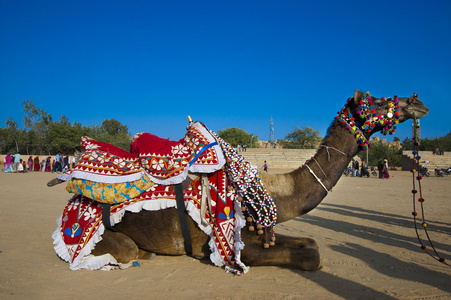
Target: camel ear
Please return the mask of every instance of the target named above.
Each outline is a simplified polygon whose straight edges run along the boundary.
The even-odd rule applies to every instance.
[[[354,95],[354,99],[356,102],[361,100],[361,98],[362,100],[364,95],[363,92],[360,91],[356,89]]]

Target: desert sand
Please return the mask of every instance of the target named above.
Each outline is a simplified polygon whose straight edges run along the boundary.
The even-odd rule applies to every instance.
[[[71,271],[68,264],[58,258],[54,251],[51,236],[56,227],[56,221],[71,195],[64,191],[64,184],[49,189],[45,184],[55,176],[49,173],[35,172],[23,174],[0,174],[0,299],[210,299],[447,299],[451,299],[451,268],[435,260],[421,249],[413,224],[412,176],[410,172],[392,171],[389,179],[343,177],[330,194],[317,208],[308,214],[276,226],[277,232],[299,236],[310,236],[318,241],[324,265],[319,271],[310,272],[287,268],[273,267],[251,267],[249,273],[243,276],[234,276],[211,264],[208,260],[202,261],[186,256],[158,256],[151,260],[139,260],[139,266],[123,270],[101,271]],[[429,224],[428,233],[437,251],[451,263],[451,177],[429,177],[421,180],[426,220]],[[427,242],[424,232],[420,231],[422,239]],[[417,210],[422,214],[417,203]]]

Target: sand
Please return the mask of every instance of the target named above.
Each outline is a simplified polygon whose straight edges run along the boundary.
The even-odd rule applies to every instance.
[[[55,176],[49,173],[35,172],[24,174],[0,174],[0,299],[144,299],[258,299],[451,299],[451,268],[438,262],[421,250],[413,225],[412,177],[410,172],[393,171],[389,180],[343,177],[328,197],[314,210],[308,214],[277,226],[276,230],[281,233],[315,238],[319,242],[323,263],[322,269],[312,272],[276,267],[252,267],[246,276],[234,276],[213,265],[208,261],[200,261],[187,256],[174,257],[161,255],[149,261],[139,260],[140,266],[124,270],[102,271],[71,271],[68,264],[57,257],[53,248],[51,235],[56,228],[56,221],[70,196],[61,185],[49,189],[45,183]],[[437,251],[451,263],[451,177],[438,178],[430,177],[422,180],[425,214],[429,225],[428,232]]]

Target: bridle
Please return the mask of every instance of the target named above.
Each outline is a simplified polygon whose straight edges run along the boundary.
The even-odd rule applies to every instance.
[[[371,147],[365,134],[371,133],[376,127],[382,127],[381,133],[385,135],[388,133],[393,134],[396,130],[396,126],[399,122],[399,99],[396,95],[392,98],[387,98],[383,97],[380,99],[386,103],[388,113],[377,115],[374,106],[373,98],[369,92],[366,92],[365,96],[359,102],[358,109],[355,117],[352,113],[345,112],[349,102],[354,98],[349,98],[346,105],[338,114],[336,118],[343,125],[353,134],[354,134],[358,142],[360,148],[365,151]],[[413,103],[417,97],[412,96],[410,99]]]

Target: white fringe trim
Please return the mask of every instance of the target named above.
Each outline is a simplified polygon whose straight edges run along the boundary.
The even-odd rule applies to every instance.
[[[67,173],[57,176],[58,179],[65,181],[69,181],[73,178],[82,179],[97,182],[112,184],[117,183],[130,182],[135,181],[141,179],[142,175],[145,174],[143,170],[139,172],[133,174],[125,175],[104,175],[81,171],[75,170],[68,174]]]
[[[145,173],[149,178],[150,180],[156,184],[163,185],[172,185],[177,184],[183,182],[186,178],[188,174],[188,169],[186,166],[182,173],[181,174],[164,179],[158,178],[154,176],[153,176],[146,170],[145,169]]]
[[[58,256],[65,261],[70,263],[70,270],[88,269],[93,270],[109,270],[118,268],[122,269],[130,267],[135,260],[133,260],[126,264],[120,264],[109,253],[101,256],[95,256],[90,253],[97,243],[102,240],[102,235],[105,229],[101,223],[97,231],[81,251],[75,260],[71,263],[71,257],[60,231],[62,216],[57,219],[57,228],[52,235],[54,248]],[[242,270],[233,267],[226,264],[220,255],[213,237],[213,228],[208,224],[202,222],[203,218],[200,217],[200,212],[192,202],[186,201],[185,203],[188,214],[197,224],[202,231],[210,237],[209,246],[211,251],[210,258],[213,264],[219,267],[225,267],[226,273],[245,274],[249,271],[249,267],[243,264],[240,259],[240,251],[244,248],[244,244],[241,239],[240,231],[245,225],[245,221],[240,208],[240,204],[235,201],[235,214],[236,218],[235,235],[235,251],[236,261]],[[157,200],[149,200],[136,202],[116,212],[110,216],[110,221],[112,225],[120,223],[126,211],[137,213],[142,210],[153,211],[170,208],[177,208],[176,200],[172,199],[161,199]]]

